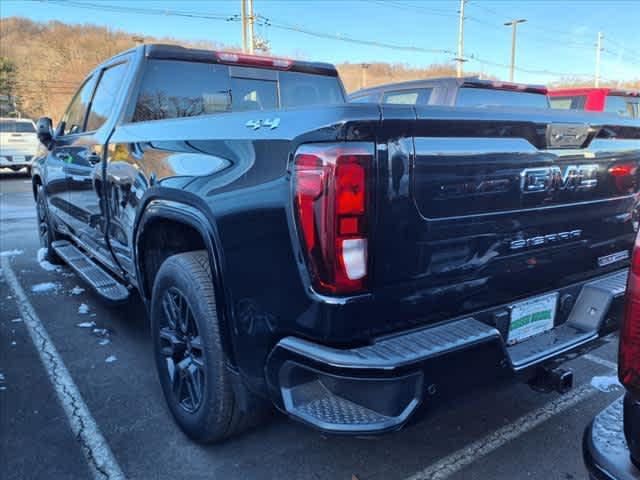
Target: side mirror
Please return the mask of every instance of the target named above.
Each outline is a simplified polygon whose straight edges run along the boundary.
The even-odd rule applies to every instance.
[[[47,117],[41,117],[38,121],[36,126],[37,130],[37,136],[40,142],[48,148],[50,148],[54,137],[54,133],[51,118]]]

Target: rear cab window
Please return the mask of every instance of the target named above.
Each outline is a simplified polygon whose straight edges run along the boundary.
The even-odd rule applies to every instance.
[[[354,97],[349,98],[350,103],[377,103],[379,100],[379,93],[372,93],[374,94],[365,95]]]
[[[429,88],[420,88],[422,89],[402,90],[401,91],[385,92],[383,99],[383,103],[412,105],[423,104],[428,104],[433,89]]]
[[[458,91],[456,102],[456,106],[467,107],[481,107],[504,106],[549,109],[549,102],[546,95],[542,93],[527,92],[487,88],[469,87],[461,87]]]
[[[559,96],[549,97],[550,107],[556,109],[568,109],[583,110],[585,106],[586,102],[586,95],[575,95],[573,96]]]
[[[604,111],[615,114],[622,117],[629,118],[640,118],[640,113],[639,109],[640,105],[640,98],[636,97],[627,97],[620,95],[610,95],[606,97],[604,108]]]
[[[231,66],[214,63],[202,63],[176,60],[150,59],[146,65],[140,92],[137,100],[133,117],[134,122],[206,115],[230,112],[256,111],[327,104],[345,103],[343,90],[337,77],[319,75],[299,72],[274,70],[251,67]],[[178,77],[189,80],[181,81],[174,81]]]
[[[0,133],[35,133],[36,131],[34,125],[30,122],[11,120],[0,120]]]

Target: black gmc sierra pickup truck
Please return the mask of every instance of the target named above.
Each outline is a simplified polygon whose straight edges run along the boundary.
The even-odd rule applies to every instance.
[[[501,381],[523,380],[540,389],[567,390],[572,374],[558,365],[569,354],[586,351],[617,325],[638,218],[638,164],[640,160],[640,125],[629,120],[581,112],[346,103],[343,87],[332,65],[147,44],[125,52],[100,65],[86,78],[55,131],[48,117],[37,122],[42,146],[31,171],[41,239],[51,260],[64,260],[105,299],[119,303],[136,290],[147,304],[160,383],[173,416],[186,434],[199,441],[217,441],[245,428],[271,403],[293,418],[329,433],[371,434],[401,428],[421,404],[428,405]]]

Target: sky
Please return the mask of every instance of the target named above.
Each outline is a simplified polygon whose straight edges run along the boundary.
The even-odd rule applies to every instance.
[[[502,24],[512,19],[527,19],[517,29],[516,68],[515,81],[542,84],[573,76],[592,81],[595,71],[597,34],[602,31],[601,77],[606,80],[621,81],[640,78],[640,0],[467,0],[465,6],[464,43],[465,69],[508,79],[511,50],[511,28]],[[273,55],[336,63],[363,63],[378,62],[403,63],[416,67],[452,62],[457,46],[459,0],[254,0],[254,9],[259,18],[256,33],[269,42]],[[1,0],[0,17],[21,16],[38,21],[58,20],[70,23],[90,23],[137,34],[197,41],[205,40],[228,45],[241,46],[240,0],[186,0],[180,1],[150,0]]]

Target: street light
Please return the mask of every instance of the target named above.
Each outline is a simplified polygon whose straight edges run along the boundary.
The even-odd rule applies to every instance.
[[[516,32],[517,24],[526,22],[526,19],[515,19],[504,23],[505,26],[512,26],[512,42],[511,57],[510,74],[509,81],[512,82],[514,81],[515,57],[516,39]]]

